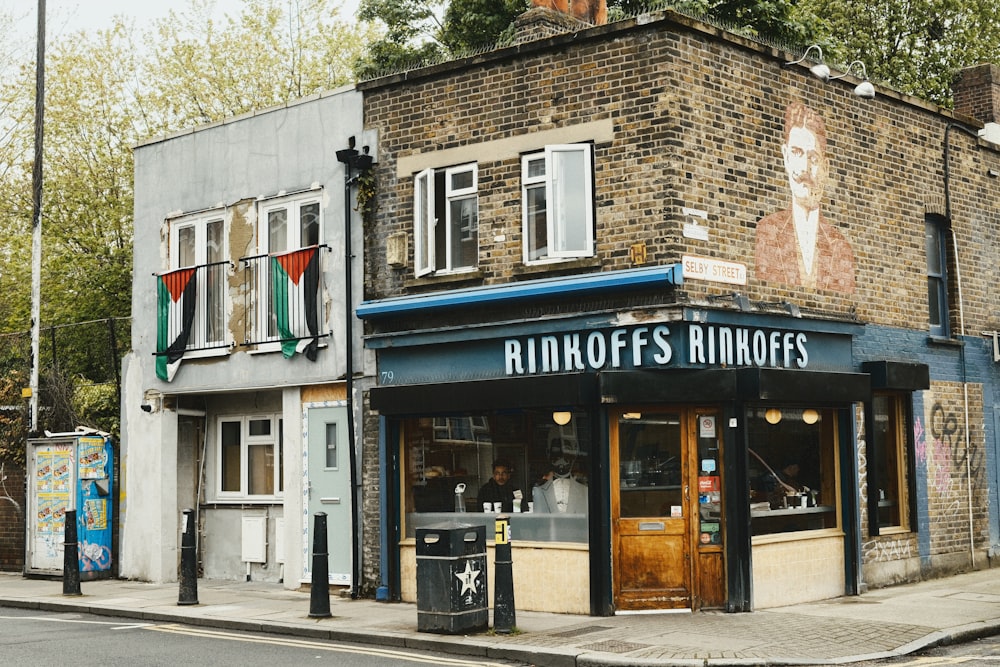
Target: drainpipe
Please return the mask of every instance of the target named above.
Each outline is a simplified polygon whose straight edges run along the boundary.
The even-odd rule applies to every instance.
[[[353,322],[354,316],[352,278],[352,270],[351,199],[352,187],[371,166],[373,161],[365,146],[363,154],[355,149],[355,137],[350,136],[348,149],[336,150],[337,160],[344,164],[345,172],[344,205],[344,231],[345,341],[345,386],[347,401],[347,425],[349,444],[350,478],[352,503],[351,510],[352,567],[351,578],[351,598],[357,600],[359,593],[361,562],[360,537],[360,484],[357,466],[357,461],[353,390]],[[354,175],[355,168],[359,174]]]
[[[946,126],[944,138],[944,165],[945,214],[947,218],[951,235],[955,267],[959,317],[959,335],[964,339],[966,335],[964,317],[964,305],[957,238],[952,221],[950,186],[950,152],[949,135],[952,128],[961,130],[976,140],[976,148],[979,148],[979,135],[972,130],[958,123],[950,123]],[[966,459],[967,491],[969,543],[971,566],[975,568],[973,501],[971,473],[971,456],[970,417],[965,343],[963,339],[960,349],[960,359],[962,375],[964,410],[964,424]]]

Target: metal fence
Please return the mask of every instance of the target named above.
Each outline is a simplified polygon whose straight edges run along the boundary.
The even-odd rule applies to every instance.
[[[121,378],[121,359],[129,349],[131,318],[109,318],[41,328],[39,338],[39,430],[66,431],[83,424],[113,433],[117,438],[120,410]],[[27,421],[26,400],[20,392],[29,386],[32,365],[30,332],[0,334],[0,376],[3,380],[0,404],[9,409],[22,408]],[[14,443],[0,443],[0,455],[5,447],[9,450]]]

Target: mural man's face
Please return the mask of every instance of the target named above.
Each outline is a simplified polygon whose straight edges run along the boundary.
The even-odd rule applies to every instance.
[[[798,204],[809,210],[819,208],[823,193],[828,169],[825,153],[820,147],[815,134],[808,129],[800,126],[790,129],[787,143],[781,146],[793,199]]]

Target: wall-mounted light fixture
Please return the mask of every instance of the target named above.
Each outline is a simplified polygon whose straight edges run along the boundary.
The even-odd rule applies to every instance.
[[[817,410],[810,408],[803,410],[802,416],[803,422],[809,425],[812,425],[818,422],[820,418],[820,416]]]
[[[868,79],[865,64],[859,60],[854,60],[848,67],[844,73],[830,78],[829,80],[833,80],[843,78],[852,72],[855,66],[859,66],[862,80],[854,89],[854,94],[865,99],[873,99],[876,95],[874,87]]]
[[[818,60],[816,64],[810,67],[810,72],[817,78],[823,81],[830,80],[830,70],[828,66],[822,62],[823,57],[821,47],[815,44],[808,47],[800,59],[784,63],[783,67],[787,68],[801,63],[807,59],[811,51],[815,50],[818,54]]]
[[[552,419],[557,425],[564,426],[570,422],[572,416],[571,412],[567,411],[556,411],[552,413]]]
[[[771,424],[774,425],[780,422],[782,418],[782,412],[777,408],[770,408],[765,411],[764,417],[766,421]]]

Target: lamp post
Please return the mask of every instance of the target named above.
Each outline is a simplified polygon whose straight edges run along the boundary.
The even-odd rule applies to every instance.
[[[355,147],[355,137],[351,136],[348,142],[348,148],[335,151],[337,160],[344,164],[345,172],[344,205],[344,268],[345,346],[345,385],[347,400],[347,426],[349,442],[351,497],[352,580],[351,585],[351,597],[356,599],[358,595],[359,565],[358,524],[358,492],[360,488],[358,484],[353,392],[353,323],[354,309],[353,304],[352,271],[351,197],[352,187],[372,166],[374,157],[370,156],[366,145],[360,153]]]

